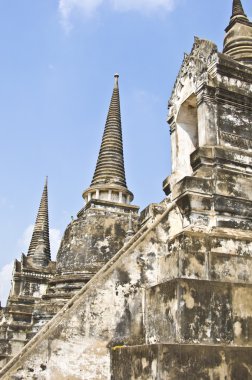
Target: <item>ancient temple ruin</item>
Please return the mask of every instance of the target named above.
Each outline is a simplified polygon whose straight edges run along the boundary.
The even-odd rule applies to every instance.
[[[217,46],[212,42],[196,38],[191,53],[185,56],[170,97],[168,122],[170,126],[172,146],[172,174],[162,183],[166,198],[160,203],[151,204],[138,215],[138,207],[131,205],[134,196],[127,188],[124,167],[118,77],[116,73],[112,97],[96,168],[90,187],[83,194],[85,205],[65,231],[55,263],[51,261],[48,231],[47,182],[44,189],[32,240],[28,253],[15,263],[12,285],[7,307],[0,310],[0,358],[2,379],[84,380],[167,380],[252,380],[252,113],[252,24],[247,17],[240,0],[233,0],[232,16],[226,31],[223,53],[218,52]]]
[[[130,204],[134,197],[127,187],[124,165],[119,88],[119,74],[114,75],[114,86],[97,163],[90,187],[84,191],[83,196],[86,205],[79,212],[76,219],[71,222],[66,230],[59,249],[56,262],[51,261],[49,235],[48,190],[48,181],[46,180],[31,241],[27,255],[23,254],[20,261],[16,260],[14,266],[12,285],[6,308],[1,308],[0,331],[1,335],[0,348],[0,369],[24,347],[27,343],[65,304],[70,299],[107,263],[134,234],[138,228],[138,207]]]

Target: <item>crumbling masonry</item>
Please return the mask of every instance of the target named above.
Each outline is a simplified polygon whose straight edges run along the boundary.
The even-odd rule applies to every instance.
[[[223,53],[219,53],[214,43],[196,38],[191,53],[185,57],[175,83],[169,103],[169,117],[172,145],[172,173],[162,184],[167,197],[161,203],[149,205],[138,217],[138,207],[131,205],[133,194],[127,189],[124,168],[118,80],[117,73],[97,165],[91,185],[83,194],[86,204],[66,230],[55,263],[51,261],[48,234],[47,182],[44,189],[32,240],[28,253],[15,263],[11,291],[6,308],[1,309],[0,335],[1,379],[78,380],[152,380],[252,380],[252,126],[252,24],[245,14],[240,0],[233,0],[233,11],[226,33]]]

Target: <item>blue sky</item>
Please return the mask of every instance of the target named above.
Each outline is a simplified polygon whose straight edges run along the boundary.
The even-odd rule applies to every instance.
[[[0,200],[0,298],[6,298],[6,283],[8,283],[13,259],[19,258],[22,251],[26,253],[27,247],[41,196],[45,176],[49,175],[49,194],[50,222],[54,254],[61,235],[70,220],[83,206],[82,191],[89,186],[95,166],[113,85],[113,73],[119,72],[125,160],[128,187],[135,195],[134,203],[144,207],[152,202],[158,202],[163,199],[162,180],[170,174],[170,151],[169,130],[166,120],[168,99],[185,52],[190,52],[194,35],[215,41],[221,51],[225,28],[228,23],[231,12],[232,0],[67,0],[1,0],[0,5],[1,58],[0,63],[0,125],[1,130],[0,149],[1,177]],[[252,15],[252,8],[250,0],[242,0],[248,15]]]

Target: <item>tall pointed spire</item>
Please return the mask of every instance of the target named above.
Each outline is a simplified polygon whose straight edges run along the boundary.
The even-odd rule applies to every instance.
[[[120,104],[119,87],[118,83],[119,75],[115,73],[114,78],[114,87],[108,113],[104,132],[95,171],[91,185],[108,183],[115,184],[126,187],[126,180],[125,175],[123,151],[122,132],[121,123]]]
[[[110,201],[115,201],[121,203],[130,203],[133,199],[133,194],[127,189],[124,164],[122,132],[120,106],[119,83],[119,74],[114,74],[114,86],[106,122],[101,145],[97,162],[90,188],[85,191],[83,195],[86,202],[94,198]]]
[[[233,7],[232,14],[231,18],[238,16],[242,16],[247,17],[245,13],[242,5],[241,0],[233,0]]]
[[[224,47],[223,52],[239,62],[252,67],[252,24],[247,17],[244,11],[241,0],[233,0],[233,4],[232,13],[229,25],[226,29],[226,35],[224,41]]]
[[[32,257],[34,264],[42,266],[47,266],[51,258],[50,248],[49,233],[49,226],[48,203],[48,180],[46,176],[45,183],[40,204],[35,224],[32,237],[28,251],[28,256]]]

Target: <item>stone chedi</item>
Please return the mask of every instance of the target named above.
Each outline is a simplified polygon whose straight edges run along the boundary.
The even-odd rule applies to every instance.
[[[152,204],[140,214],[139,228],[111,258],[61,309],[1,371],[2,379],[96,380],[100,379],[127,380],[171,379],[176,380],[212,379],[221,380],[252,380],[252,374],[252,181],[252,69],[250,65],[250,41],[242,26],[251,27],[245,16],[241,2],[234,0],[231,27],[243,24],[232,34],[241,48],[235,51],[227,47],[228,29],[224,45],[224,53],[219,53],[214,43],[196,38],[191,53],[185,57],[175,83],[169,103],[169,120],[172,143],[172,173],[162,184],[167,197],[159,204]],[[109,202],[100,198],[103,191],[106,195],[112,190],[109,180],[102,185],[94,182],[84,195],[89,202]],[[122,183],[117,183],[113,187],[117,193]],[[120,199],[128,193],[121,190]]]
[[[125,243],[138,227],[138,207],[131,205],[133,194],[127,189],[124,165],[118,77],[116,73],[114,80],[114,87],[97,164],[91,185],[83,194],[86,204],[84,208],[78,213],[77,219],[72,221],[67,228],[58,251],[56,263],[51,261],[50,254],[47,179],[44,189],[32,237],[27,256],[22,255],[21,262],[16,261],[12,281],[12,289],[7,303],[7,307],[0,309],[0,368],[4,366],[9,359],[20,351],[25,344],[36,334],[38,330],[60,310],[69,299],[89,281],[92,277]]]
[[[50,283],[47,298],[57,300],[59,307],[87,282],[108,260],[112,258],[119,249],[124,245],[131,217],[133,224],[133,229],[137,229],[138,211],[139,207],[131,205],[133,194],[127,189],[124,164],[122,134],[118,74],[114,78],[114,86],[97,163],[93,178],[90,187],[83,194],[86,205],[78,214],[76,219],[67,227],[57,255],[56,266],[56,275]]]
[[[28,260],[30,257],[33,264],[38,267],[47,267],[51,259],[50,245],[49,236],[49,227],[48,204],[48,196],[47,181],[46,177],[46,182],[44,188],[40,205],[38,213],[36,220],[32,237],[28,251],[28,256],[27,254]]]
[[[33,336],[32,329],[34,322],[34,311],[36,308],[36,304],[46,292],[50,280],[55,274],[55,262],[51,261],[49,234],[48,196],[47,178],[46,180],[30,244],[27,255],[22,254],[21,261],[16,260],[14,264],[12,284],[6,308],[0,310],[0,368],[13,356],[18,353],[29,340]]]

